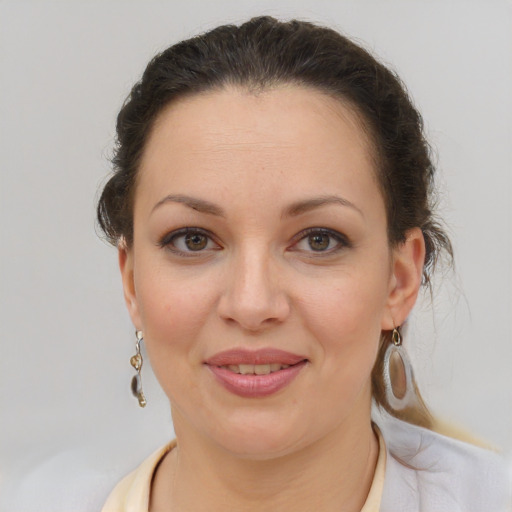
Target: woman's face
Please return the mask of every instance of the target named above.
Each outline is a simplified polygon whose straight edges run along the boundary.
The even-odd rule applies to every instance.
[[[411,285],[406,269],[419,276],[416,249],[389,249],[384,203],[376,178],[370,147],[354,112],[339,102],[311,89],[289,86],[254,95],[240,89],[227,89],[194,96],[174,103],[160,114],[145,148],[135,198],[133,247],[119,250],[127,303],[135,326],[142,331],[154,371],[171,403],[176,434],[212,443],[241,456],[262,458],[285,454],[334,435],[349,425],[368,424],[371,393],[370,379],[381,332],[404,320],[416,296],[405,300],[407,286]]]

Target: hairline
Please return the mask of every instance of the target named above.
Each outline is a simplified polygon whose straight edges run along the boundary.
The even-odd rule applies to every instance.
[[[144,144],[139,155],[129,193],[129,208],[132,218],[131,226],[130,241],[123,237],[123,242],[129,246],[133,243],[133,233],[134,227],[133,218],[135,206],[135,196],[139,183],[142,161],[151,136],[157,128],[160,120],[173,106],[203,96],[213,95],[220,92],[232,90],[244,92],[253,96],[258,96],[272,91],[289,87],[294,87],[318,93],[328,99],[332,100],[347,110],[350,116],[345,116],[343,110],[337,110],[337,115],[341,116],[345,121],[354,122],[364,136],[363,142],[367,149],[373,171],[373,177],[381,193],[385,205],[386,217],[386,228],[388,232],[388,240],[391,246],[392,242],[389,230],[389,206],[390,199],[384,185],[384,160],[378,143],[378,139],[371,124],[366,115],[354,100],[335,91],[300,80],[287,79],[277,79],[264,83],[249,80],[245,82],[232,79],[226,79],[219,83],[201,87],[196,90],[181,91],[158,108],[147,124]]]

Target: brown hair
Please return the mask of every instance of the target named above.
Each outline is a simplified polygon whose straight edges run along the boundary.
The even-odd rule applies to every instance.
[[[165,106],[179,98],[232,85],[256,91],[282,84],[295,84],[316,89],[351,105],[359,115],[372,141],[377,159],[377,173],[386,206],[389,243],[394,245],[405,241],[406,232],[411,228],[421,227],[427,248],[422,282],[428,285],[433,267],[442,249],[452,256],[451,242],[433,216],[434,168],[423,132],[423,122],[399,78],[365,50],[334,30],[302,21],[281,22],[271,17],[257,17],[239,26],[229,25],[221,26],[204,34],[171,46],[150,61],[140,81],[134,85],[117,118],[117,144],[113,160],[114,172],[104,188],[97,207],[98,223],[109,241],[115,245],[122,239],[129,247],[133,241],[133,201],[138,168],[144,148],[155,119]],[[372,374],[373,396],[377,403],[394,415],[417,424],[431,427],[430,416],[421,399],[413,409],[396,413],[386,401],[382,379],[382,355],[390,340],[390,333],[383,332],[380,352]]]

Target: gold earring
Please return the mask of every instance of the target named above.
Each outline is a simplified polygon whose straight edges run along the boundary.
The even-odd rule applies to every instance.
[[[130,358],[130,363],[137,372],[133,377],[131,381],[131,389],[132,393],[138,400],[139,406],[143,408],[147,403],[142,389],[141,370],[143,364],[143,360],[140,349],[140,344],[143,340],[143,335],[142,331],[137,330],[135,334],[136,334],[136,354]]]

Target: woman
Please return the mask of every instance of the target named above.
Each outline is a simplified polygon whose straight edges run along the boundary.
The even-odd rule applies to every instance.
[[[283,23],[264,16],[237,27],[224,26],[170,48],[152,60],[119,114],[115,173],[105,187],[98,208],[99,223],[118,251],[126,302],[136,331],[136,352],[131,362],[137,372],[132,387],[141,407],[147,403],[141,385],[141,341],[145,343],[155,373],[170,401],[177,441],[163,448],[118,485],[103,510],[266,510],[411,510],[433,511],[506,510],[506,478],[496,455],[432,433],[433,422],[417,390],[402,343],[402,328],[413,307],[421,284],[427,284],[441,250],[451,254],[450,242],[431,212],[434,171],[422,132],[422,122],[398,79],[364,50],[332,30],[297,21]],[[371,418],[371,399],[398,420],[390,420],[391,435],[384,436]]]

